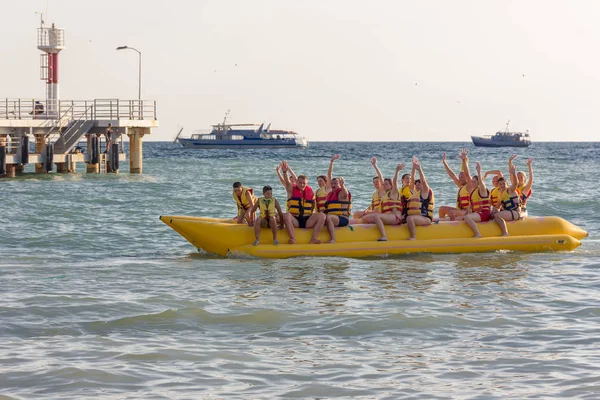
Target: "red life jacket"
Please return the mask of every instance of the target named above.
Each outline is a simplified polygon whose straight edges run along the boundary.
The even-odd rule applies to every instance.
[[[349,216],[351,211],[351,194],[352,193],[348,192],[348,199],[343,201],[339,199],[339,193],[343,190],[340,188],[327,194],[327,199],[325,205],[325,213],[335,215]]]
[[[307,185],[303,192],[298,188],[296,184],[294,184],[292,192],[292,196],[287,200],[287,211],[291,214],[295,216],[308,216],[312,214],[312,212],[314,201],[314,193],[311,187]]]

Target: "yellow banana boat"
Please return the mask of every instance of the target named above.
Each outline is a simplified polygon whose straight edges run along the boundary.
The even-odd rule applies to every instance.
[[[506,222],[510,236],[502,238],[500,229],[495,222],[477,223],[483,238],[474,239],[472,230],[462,221],[442,221],[428,226],[415,228],[417,240],[408,240],[409,234],[407,226],[386,226],[387,242],[378,242],[379,232],[374,224],[361,224],[336,228],[336,243],[325,243],[330,237],[325,227],[317,236],[323,243],[319,244],[309,244],[312,230],[296,229],[296,244],[287,244],[289,238],[285,229],[278,232],[279,246],[272,245],[272,235],[270,229],[262,229],[259,246],[254,246],[254,229],[244,224],[234,224],[233,220],[185,216],[161,216],[160,219],[181,235],[197,248],[223,256],[231,254],[246,254],[259,257],[272,258],[283,258],[299,256],[330,256],[361,257],[421,252],[440,253],[452,253],[483,252],[501,250],[511,250],[532,252],[547,251],[571,251],[581,245],[580,240],[589,234],[584,230],[559,217],[529,217],[523,220]]]

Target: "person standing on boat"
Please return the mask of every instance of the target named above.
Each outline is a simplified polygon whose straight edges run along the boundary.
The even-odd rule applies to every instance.
[[[414,180],[414,191],[408,203],[408,208],[406,221],[409,231],[409,236],[408,240],[416,240],[416,226],[429,226],[433,220],[434,212],[434,194],[427,182],[420,163],[417,157],[414,155],[412,160],[413,166],[413,177],[415,170],[419,172],[419,179]]]
[[[533,158],[529,158],[527,162],[529,173],[528,179],[524,172],[520,171],[517,173],[518,183],[518,188],[521,194],[521,215],[523,219],[528,216],[526,204],[532,193],[533,175],[532,162],[533,164]],[[518,156],[515,153],[509,160],[509,170],[513,164],[513,160]]]
[[[517,220],[521,219],[521,198],[519,190],[517,189],[518,181],[516,174],[516,168],[513,164],[509,169],[511,184],[509,187],[504,177],[499,178],[500,197],[497,205],[500,210],[494,214],[494,220],[499,226],[502,232],[502,236],[509,236],[506,221]]]
[[[468,150],[463,148],[459,154],[459,158],[461,159],[462,166],[461,171],[457,177],[456,175],[448,165],[446,159],[446,153],[443,153],[442,161],[447,173],[459,189],[457,195],[456,207],[442,206],[439,209],[439,218],[442,219],[446,218],[447,216],[452,220],[462,219],[465,214],[466,216],[469,205],[469,193],[470,195],[469,180],[465,174],[465,168],[468,164]]]
[[[355,219],[359,219],[369,214],[374,213],[381,213],[381,198],[385,195],[386,191],[384,184],[384,180],[380,170],[377,166],[377,161],[376,157],[372,157],[371,163],[375,169],[377,176],[373,177],[372,183],[375,190],[372,196],[372,200],[370,206],[364,211],[355,212],[354,217]]]
[[[282,161],[281,166],[287,194],[287,213],[284,214],[284,222],[289,235],[288,243],[292,244],[296,243],[294,228],[304,228],[309,229],[314,228],[310,243],[317,244],[321,242],[317,238],[319,232],[325,223],[326,217],[324,213],[315,212],[315,198],[313,190],[307,183],[307,177],[304,175],[298,175],[296,185],[289,180],[288,175],[289,166],[286,161]]]
[[[481,238],[481,235],[475,222],[488,222],[491,218],[491,208],[490,193],[485,184],[481,171],[481,163],[477,161],[476,165],[477,175],[472,178],[473,183],[477,182],[477,186],[470,194],[470,202],[469,213],[464,216],[464,220],[471,229],[473,230],[475,238]],[[468,169],[465,169],[465,175],[469,176]]]
[[[400,190],[398,188],[398,176],[400,171],[404,169],[405,164],[398,164],[396,168],[393,180],[388,178],[384,179],[384,187],[387,191],[381,199],[381,213],[372,213],[363,217],[363,222],[376,224],[380,232],[380,237],[377,241],[388,241],[384,225],[401,225],[403,218],[403,207]]]
[[[283,228],[283,213],[279,203],[272,195],[272,187],[267,185],[263,187],[263,196],[257,200],[251,210],[251,214],[255,215],[257,209],[260,209],[260,216],[256,219],[254,224],[255,238],[254,247],[259,244],[261,228],[270,228],[272,232],[274,245],[278,245],[277,234],[278,229]]]
[[[351,212],[351,206],[352,196],[345,186],[344,177],[330,179],[331,187],[331,192],[327,194],[327,197],[325,205],[325,210],[327,226],[331,237],[329,243],[335,243],[335,227],[343,227],[349,225]]]
[[[327,176],[321,175],[317,176],[317,182],[319,187],[315,194],[316,206],[317,212],[325,212],[325,207],[327,196],[332,190],[331,182],[332,178],[333,165],[334,161],[340,158],[340,154],[336,154],[331,157]]]
[[[254,223],[254,216],[251,211],[256,201],[256,197],[254,196],[252,188],[246,188],[242,186],[241,182],[233,182],[233,188],[232,197],[236,203],[238,211],[236,219],[236,223],[240,224],[244,223],[244,219],[251,227]]]

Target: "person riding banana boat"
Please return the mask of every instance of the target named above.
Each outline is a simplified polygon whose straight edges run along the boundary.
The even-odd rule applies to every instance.
[[[343,227],[349,225],[351,213],[352,196],[345,185],[344,177],[331,178],[331,191],[327,196],[325,208],[327,227],[330,235],[330,239],[328,243],[336,243],[335,232],[335,227]]]
[[[251,227],[254,223],[254,217],[251,211],[253,207],[256,200],[252,188],[247,188],[242,186],[241,182],[234,182],[232,195],[238,209],[237,216],[235,219],[238,224],[244,223],[244,219]]]
[[[449,166],[446,160],[446,153],[443,153],[442,162],[447,173],[458,188],[456,207],[442,206],[439,209],[439,218],[444,220],[447,216],[452,220],[462,219],[463,216],[467,214],[470,200],[470,192],[473,188],[469,179],[466,178],[464,171],[465,167],[468,163],[468,150],[463,148],[459,153],[459,157],[461,160],[461,171],[457,176]]]
[[[485,180],[489,175],[493,175],[492,182],[493,187],[490,191],[490,199],[492,206],[496,205],[498,201],[500,188],[499,187],[499,179],[503,177],[502,171],[498,170],[491,170],[486,172],[485,171],[484,178]]]
[[[383,179],[384,185],[386,192],[381,199],[381,212],[369,213],[362,218],[363,223],[374,223],[378,227],[381,236],[377,241],[387,241],[386,231],[384,225],[398,225],[402,224],[403,214],[403,207],[400,190],[398,188],[398,176],[400,171],[404,169],[405,165],[403,164],[398,164],[395,170],[395,174],[393,179],[387,178]],[[381,172],[375,162],[374,166],[379,177],[382,177]]]
[[[366,210],[354,213],[354,218],[359,219],[368,214],[373,213],[381,213],[381,198],[385,195],[386,191],[383,184],[383,179],[380,172],[377,167],[377,161],[376,157],[372,157],[371,162],[375,169],[378,173],[377,176],[373,177],[372,182],[375,191],[372,195],[371,202],[369,206]]]
[[[312,237],[309,243],[316,244],[321,243],[317,238],[318,233],[325,223],[326,217],[324,213],[315,212],[316,206],[314,193],[311,187],[307,183],[307,177],[304,175],[298,175],[296,185],[289,180],[288,173],[289,167],[286,161],[282,161],[281,168],[286,189],[287,195],[287,211],[284,215],[285,224],[289,237],[288,243],[292,244],[296,243],[294,228],[304,228],[309,229],[314,228]]]
[[[473,184],[478,186],[472,190],[470,194],[470,200],[469,213],[464,216],[463,218],[467,225],[473,230],[475,238],[480,238],[481,234],[475,222],[488,222],[491,218],[491,210],[490,191],[488,190],[482,177],[481,162],[476,162],[476,170],[478,174],[472,177]],[[469,173],[468,164],[465,169],[465,174],[467,179],[471,178]]]
[[[526,206],[528,200],[531,196],[532,192],[533,176],[533,167],[532,169],[533,158],[529,158],[527,162],[528,169],[529,173],[529,177],[526,176],[524,172],[520,171],[517,174],[518,184],[517,188],[519,189],[521,196],[521,214],[522,218],[526,218],[528,214]],[[509,160],[509,170],[512,164],[513,166],[513,161],[518,155],[513,155]]]
[[[327,198],[328,193],[330,193],[332,189],[331,187],[332,173],[333,165],[334,161],[340,158],[340,154],[336,154],[331,157],[327,175],[328,176],[320,175],[317,178],[317,183],[319,187],[315,193],[316,207],[317,212],[325,212],[325,206]]]
[[[434,214],[434,195],[433,190],[429,187],[421,166],[420,162],[416,156],[412,157],[413,170],[411,175],[414,177],[415,170],[419,172],[419,179],[414,180],[414,187],[413,192],[408,202],[408,206],[406,222],[410,233],[408,240],[416,240],[416,226],[427,226],[432,223]]]
[[[518,220],[522,218],[521,201],[521,193],[517,187],[518,183],[518,179],[516,173],[516,167],[512,165],[508,167],[511,181],[511,185],[509,187],[504,177],[499,178],[499,198],[495,206],[499,211],[495,212],[493,217],[495,221],[499,226],[502,232],[502,236],[509,236],[506,221]]]
[[[270,228],[272,232],[274,245],[278,245],[277,233],[278,229],[283,229],[283,212],[277,199],[273,197],[271,186],[263,186],[263,197],[257,199],[257,200],[251,211],[254,216],[258,208],[260,212],[259,217],[255,219],[254,227],[255,233],[255,241],[252,245],[256,246],[259,244],[261,228]]]

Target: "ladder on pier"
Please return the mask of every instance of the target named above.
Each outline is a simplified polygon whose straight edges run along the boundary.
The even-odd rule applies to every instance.
[[[101,154],[99,154],[99,173],[101,173],[102,174],[107,172],[107,162],[106,164],[107,158],[107,154],[103,153]]]

